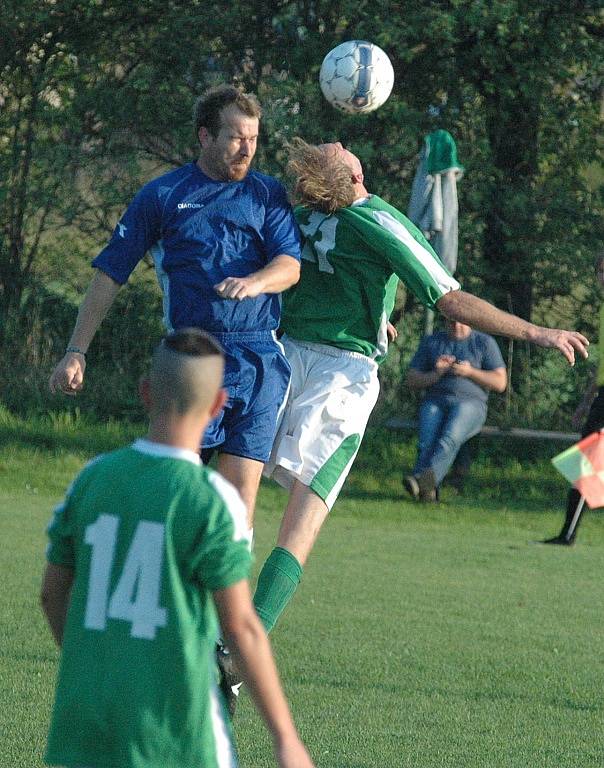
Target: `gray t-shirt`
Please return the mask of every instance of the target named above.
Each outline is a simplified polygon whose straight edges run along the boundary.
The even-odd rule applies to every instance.
[[[452,355],[459,361],[466,361],[476,368],[489,371],[506,366],[496,340],[487,334],[472,330],[467,338],[460,340],[452,339],[445,330],[423,337],[417,350],[410,363],[410,367],[424,373],[433,372],[438,357],[442,355]],[[437,382],[426,390],[424,397],[453,396],[459,399],[476,399],[486,404],[488,397],[488,391],[469,379],[452,373],[447,373]]]

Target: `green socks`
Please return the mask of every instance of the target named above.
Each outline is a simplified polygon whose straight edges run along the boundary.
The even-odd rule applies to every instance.
[[[281,547],[275,547],[265,562],[260,573],[253,601],[258,615],[267,632],[272,630],[281,614],[292,598],[299,584],[303,570],[296,557],[287,550]]]

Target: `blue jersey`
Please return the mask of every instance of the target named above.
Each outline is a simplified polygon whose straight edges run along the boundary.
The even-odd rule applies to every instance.
[[[168,330],[189,326],[196,326],[215,333],[274,330],[279,326],[280,296],[276,294],[262,294],[256,298],[240,301],[218,297],[213,287],[227,277],[246,276],[264,267],[277,255],[284,254],[300,260],[300,238],[284,188],[275,178],[252,171],[241,181],[216,181],[205,175],[194,162],[149,182],[139,191],[119,222],[106,248],[94,259],[93,265],[122,285],[147,251],[151,252],[164,298],[164,322]]]

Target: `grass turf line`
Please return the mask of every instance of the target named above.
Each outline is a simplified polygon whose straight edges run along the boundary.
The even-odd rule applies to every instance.
[[[565,486],[546,465],[507,459],[502,466],[488,456],[477,462],[468,495],[460,496],[447,489],[444,504],[421,507],[404,501],[400,488],[400,463],[409,459],[411,447],[396,443],[376,458],[362,454],[348,491],[337,504],[308,563],[299,591],[272,637],[281,672],[299,726],[320,768],[430,767],[447,766],[594,768],[604,763],[604,738],[602,733],[604,662],[601,640],[604,628],[599,581],[604,552],[604,520],[588,512],[575,549],[540,547],[531,542],[559,526]],[[0,418],[0,531],[2,535],[0,610],[1,643],[0,668],[0,767],[34,768],[40,765],[58,657],[37,606],[45,542],[44,529],[52,508],[78,467],[90,456],[130,439],[141,429],[88,427],[74,450],[66,425],[3,425]],[[246,694],[235,721],[242,768],[273,766],[269,742]],[[257,567],[273,545],[285,494],[269,483],[261,491],[256,527]],[[517,482],[512,494],[501,494],[508,475]]]

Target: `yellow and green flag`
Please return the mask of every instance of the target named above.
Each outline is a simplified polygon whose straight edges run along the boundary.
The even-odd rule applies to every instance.
[[[590,508],[604,507],[604,429],[589,435],[570,448],[554,457],[552,462],[557,470],[569,480],[585,499]]]

